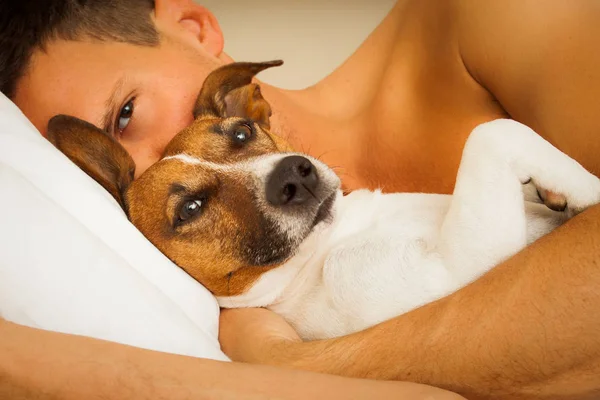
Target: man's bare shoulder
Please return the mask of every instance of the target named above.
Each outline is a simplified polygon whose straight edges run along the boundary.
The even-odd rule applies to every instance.
[[[491,0],[483,2],[472,0],[455,0],[457,12],[456,26],[461,56],[467,69],[474,79],[489,91],[511,116],[529,125],[558,147],[579,161],[596,174],[600,173],[600,163],[594,155],[600,153],[600,140],[596,139],[600,125],[596,116],[597,110],[596,100],[600,94],[600,53],[597,49],[600,38],[600,2],[572,2],[556,1],[546,2],[515,0]]]

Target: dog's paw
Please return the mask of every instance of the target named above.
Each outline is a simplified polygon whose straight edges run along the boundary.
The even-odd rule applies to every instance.
[[[564,211],[567,207],[567,200],[566,196],[561,194],[555,193],[546,189],[538,188],[537,193],[541,201],[550,209],[556,211]]]
[[[578,174],[569,184],[570,187],[567,191],[560,187],[549,189],[543,188],[536,185],[538,195],[543,203],[549,208],[555,211],[566,211],[569,216],[573,216],[585,210],[590,207],[600,203],[600,179],[585,170],[585,174]]]

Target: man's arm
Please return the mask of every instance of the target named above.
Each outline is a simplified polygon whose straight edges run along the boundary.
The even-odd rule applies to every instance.
[[[408,383],[367,381],[270,367],[213,361],[150,351],[93,339],[38,330],[13,324],[0,319],[0,399],[51,399],[55,400],[106,399],[265,399],[370,399],[378,398],[459,400],[459,396],[434,388]]]

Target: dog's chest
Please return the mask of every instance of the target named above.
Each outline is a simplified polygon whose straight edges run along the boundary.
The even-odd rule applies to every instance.
[[[435,245],[440,226],[450,201],[450,196],[413,194],[383,194],[376,192],[359,191],[345,197],[339,202],[334,223],[326,238],[320,241],[315,253],[284,295],[284,301],[272,306],[273,310],[286,316],[304,338],[331,337],[362,329],[411,309],[439,297],[439,293],[448,290],[449,275],[439,261],[432,256],[431,247]]]

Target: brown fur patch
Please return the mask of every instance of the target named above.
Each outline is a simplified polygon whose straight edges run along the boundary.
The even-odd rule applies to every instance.
[[[47,137],[50,142],[60,150],[79,167],[100,184],[117,200],[123,209],[127,210],[127,205],[124,199],[124,193],[134,178],[135,166],[134,161],[124,148],[106,133],[89,123],[70,116],[60,115],[54,117],[49,121]]]
[[[267,229],[269,222],[261,218],[261,214],[257,207],[248,174],[219,171],[202,164],[196,166],[176,159],[162,161],[152,166],[132,184],[127,196],[130,220],[151,242],[173,261],[217,296],[231,296],[243,293],[265,272],[279,265],[255,265],[249,258],[260,246],[281,245],[271,240]],[[165,156],[185,154],[197,159],[224,166],[258,156],[283,150],[287,145],[255,124],[252,138],[244,146],[237,148],[232,145],[232,129],[246,120],[237,119],[200,118],[188,128],[177,135],[166,149]],[[178,210],[186,199],[193,199],[205,197],[201,215],[192,221],[177,227],[175,221]],[[173,187],[179,188],[173,193]]]

